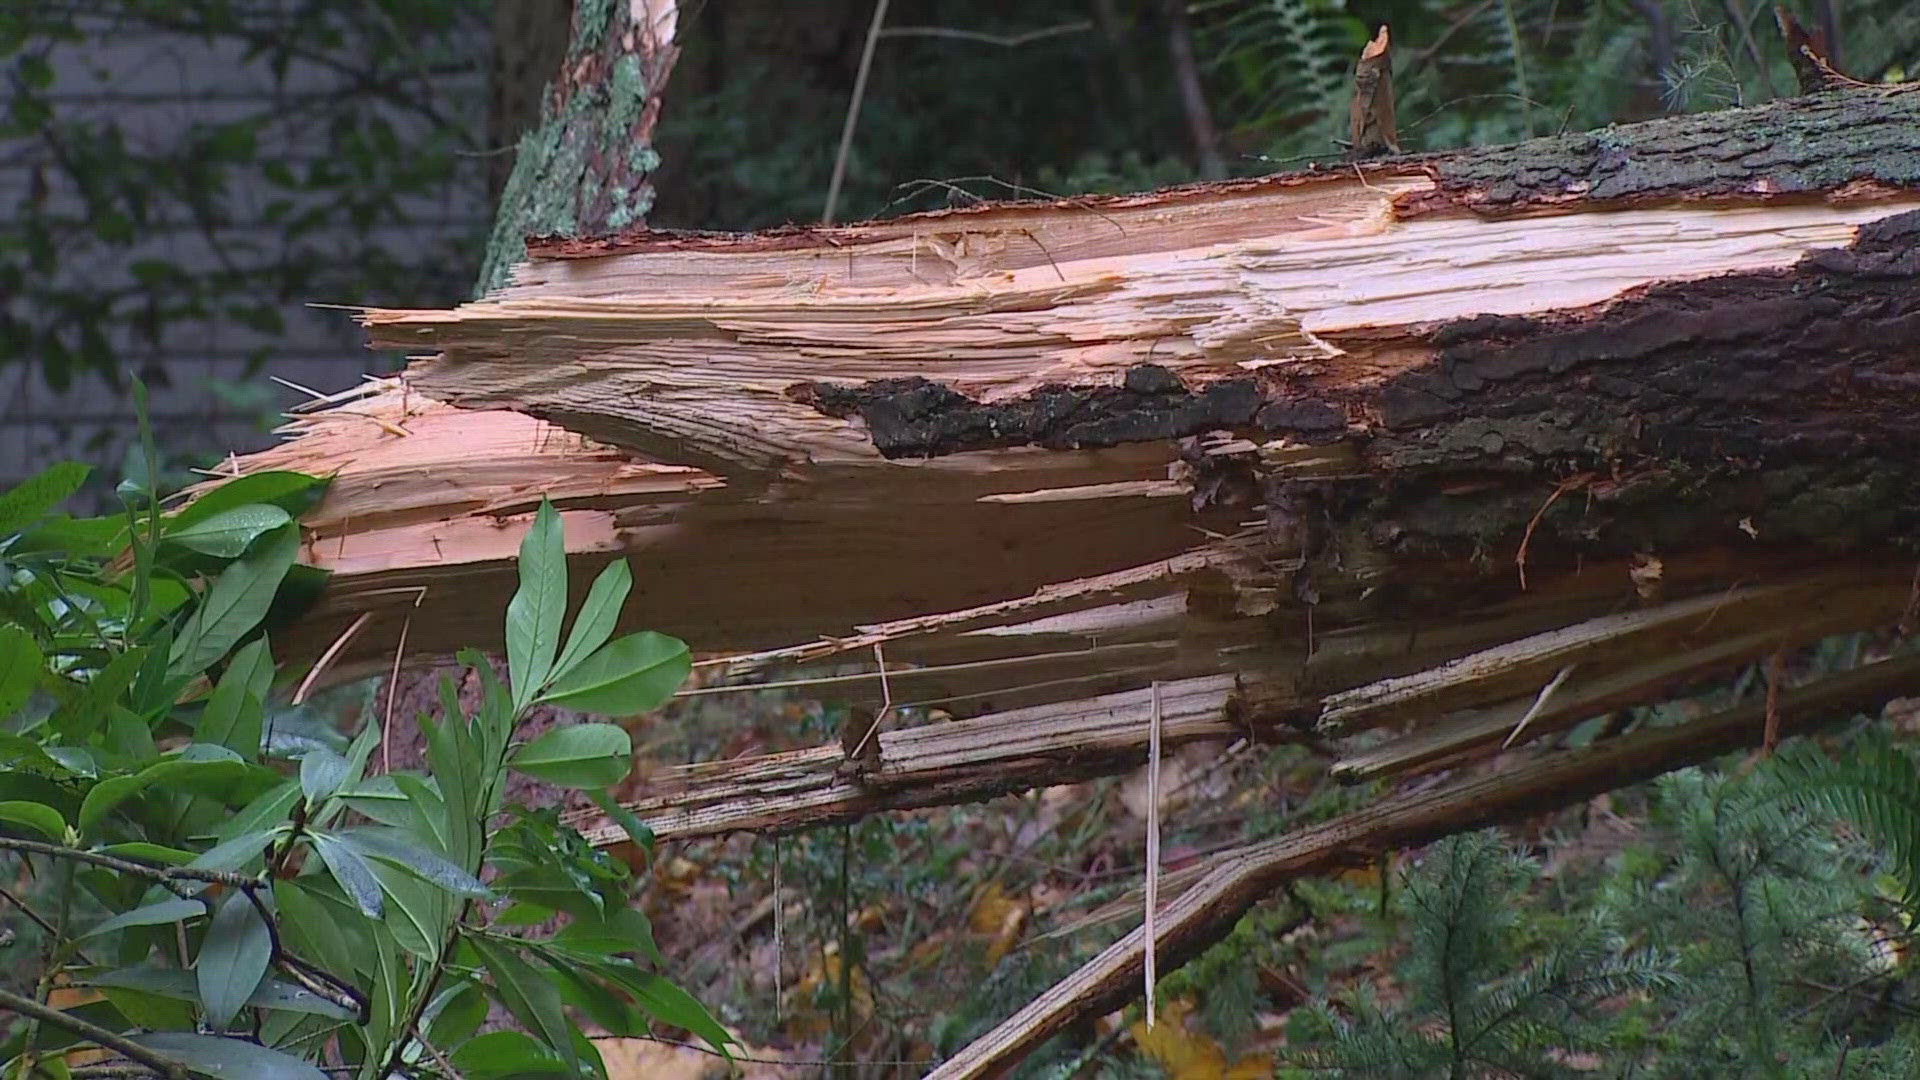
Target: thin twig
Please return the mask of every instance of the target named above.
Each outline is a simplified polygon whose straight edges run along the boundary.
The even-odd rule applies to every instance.
[[[1770,756],[1778,742],[1779,724],[1778,697],[1782,679],[1786,649],[1783,647],[1775,650],[1769,659],[1766,671],[1767,681],[1764,733],[1762,745],[1762,756]]]
[[[186,880],[214,883],[249,890],[265,887],[268,883],[258,878],[234,872],[181,866],[151,866],[89,851],[23,839],[0,837],[0,849],[12,850],[89,863],[120,873],[144,877],[162,884],[177,892],[177,883]]]
[[[906,26],[885,28],[879,32],[879,37],[920,37],[961,40],[1009,48],[1017,47],[1039,40],[1091,30],[1094,24],[1090,21],[1080,21],[1009,35],[999,35],[957,28],[933,26]]]
[[[1159,680],[1151,683],[1151,704],[1148,761],[1148,818],[1147,822],[1144,915],[1144,975],[1146,1028],[1151,1031],[1155,1022],[1156,942],[1156,914],[1160,873],[1160,859],[1159,780],[1162,750],[1162,710]]]
[[[1555,676],[1542,688],[1532,705],[1516,724],[1514,728],[1502,745],[1503,750],[1511,747],[1530,723],[1534,719],[1543,711],[1548,701],[1575,669],[1577,664],[1569,663],[1561,668]]]
[[[292,705],[297,706],[303,703],[316,680],[330,667],[332,662],[339,653],[375,615],[373,609],[363,612],[338,636],[313,665],[296,690],[291,700]]]
[[[171,1080],[188,1080],[189,1070],[183,1063],[155,1052],[102,1027],[24,996],[0,988],[0,1005],[19,1013],[68,1030],[116,1052]]]
[[[889,0],[876,0],[873,16],[864,45],[835,161],[821,222],[824,226],[833,224],[852,143],[877,43],[883,28]]]

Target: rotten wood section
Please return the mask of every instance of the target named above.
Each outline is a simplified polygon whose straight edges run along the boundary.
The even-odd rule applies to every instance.
[[[1410,847],[1518,816],[1572,806],[1596,794],[1641,781],[1761,742],[1766,720],[1764,701],[1756,701],[1677,726],[1648,728],[1586,749],[1555,753],[1514,769],[1391,798],[1319,825],[1215,855],[1162,881],[1162,887],[1184,890],[1157,913],[1155,947],[1161,971],[1170,970],[1223,937],[1252,905],[1293,879],[1341,868],[1366,865],[1383,852]],[[1074,1021],[1108,1012],[1139,992],[1146,944],[1143,926],[1124,937],[929,1073],[929,1080],[970,1080],[998,1075]],[[1871,712],[1920,683],[1920,657],[1908,656],[1861,667],[1782,694],[1777,704],[1780,730],[1795,734]]]

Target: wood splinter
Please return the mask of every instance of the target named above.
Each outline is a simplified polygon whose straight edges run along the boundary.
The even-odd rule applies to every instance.
[[[1397,154],[1401,152],[1395,125],[1389,26],[1382,24],[1375,36],[1364,48],[1356,66],[1354,94],[1350,112],[1350,160],[1361,160],[1387,153]]]

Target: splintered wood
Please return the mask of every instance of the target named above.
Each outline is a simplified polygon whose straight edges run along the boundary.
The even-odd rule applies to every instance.
[[[621,624],[684,636],[711,677],[688,695],[729,692],[728,679],[792,686],[889,714],[857,769],[838,745],[669,770],[633,807],[663,839],[799,829],[887,810],[960,802],[1129,769],[1145,759],[1156,681],[1165,743],[1310,741],[1351,781],[1479,765],[1479,777],[1214,864],[1161,914],[1162,957],[1177,963],[1286,876],[1630,781],[1760,737],[1753,711],[1556,750],[1567,729],[1829,634],[1885,627],[1911,611],[1909,538],[1920,512],[1920,92],[1843,92],[1492,148],[1123,196],[979,207],[854,226],[735,236],[661,234],[535,240],[507,288],[450,310],[364,312],[375,345],[422,355],[403,377],[301,415],[284,446],[240,461],[243,472],[289,467],[334,477],[308,526],[307,560],[334,575],[319,609],[274,642],[295,663],[338,644],[330,678],[387,667],[401,647],[415,656],[497,645],[517,545],[540,497],[559,507],[578,588],[608,559],[629,559],[637,585]],[[1059,1025],[1137,984],[1138,935],[1096,963],[1089,986],[1059,990],[940,1075],[987,1075]],[[1912,686],[1912,666],[1882,665],[1862,682],[1785,696],[1781,714],[1801,725]],[[1372,149],[1392,149],[1391,111],[1376,100],[1361,125]],[[1385,30],[1360,63],[1389,91]],[[885,673],[817,673],[882,652]],[[620,832],[581,818],[597,843]]]

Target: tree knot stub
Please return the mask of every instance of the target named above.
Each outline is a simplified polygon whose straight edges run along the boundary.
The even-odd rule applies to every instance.
[[[1259,388],[1251,378],[1225,380],[1191,391],[1174,372],[1158,365],[1139,364],[1126,370],[1119,386],[1078,386],[1050,383],[1005,401],[981,402],[942,383],[920,377],[885,379],[859,384],[803,383],[790,388],[787,396],[837,418],[860,417],[876,447],[886,458],[932,457],[965,451],[1035,445],[1051,449],[1101,448],[1127,443],[1181,438],[1205,431],[1248,425],[1264,402]]]

